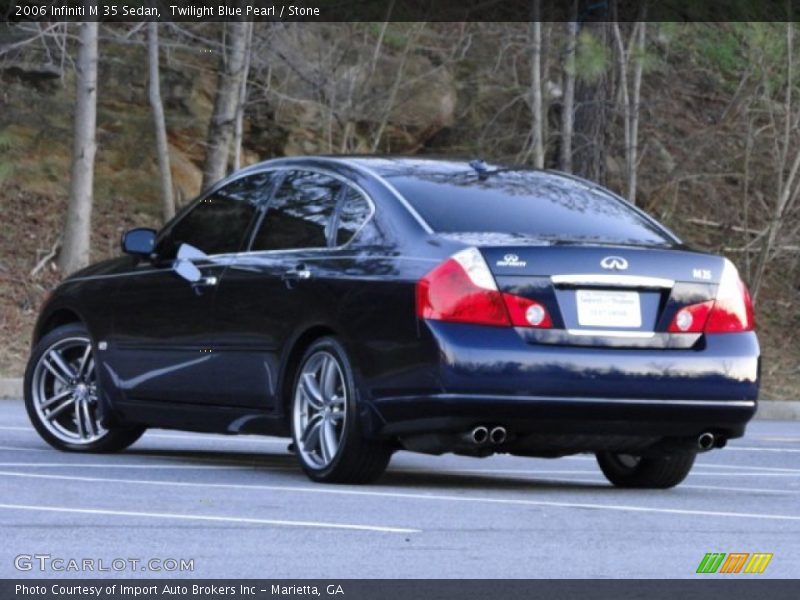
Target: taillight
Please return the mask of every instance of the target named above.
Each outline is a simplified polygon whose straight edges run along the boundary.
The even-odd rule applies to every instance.
[[[480,252],[475,248],[469,248],[455,254],[424,276],[417,284],[417,314],[419,318],[495,326],[552,327],[552,321],[544,306],[535,301],[515,295],[499,292],[493,277]]]
[[[511,322],[514,326],[523,327],[552,328],[552,321],[546,309],[542,304],[527,298],[510,294],[504,293],[503,298],[506,306],[508,310]]]
[[[734,265],[726,259],[715,300],[703,302],[685,307],[679,310],[668,327],[668,331],[680,333],[698,332],[713,333],[727,333],[751,331],[754,327],[753,307],[751,298],[746,286],[741,280]]]
[[[710,333],[723,333],[749,331],[754,329],[754,318],[752,301],[748,289],[741,280],[734,265],[726,260],[713,309],[706,324],[705,332]]]
[[[676,314],[668,328],[668,332],[679,333],[696,333],[703,332],[710,312],[715,301],[711,300],[704,302],[691,305],[681,308]]]

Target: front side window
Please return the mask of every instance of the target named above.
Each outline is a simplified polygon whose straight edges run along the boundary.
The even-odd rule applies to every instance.
[[[322,174],[305,171],[292,171],[287,174],[271,201],[269,207],[253,241],[252,250],[283,250],[327,247],[329,235],[338,195],[342,184],[337,180]]]
[[[202,199],[184,216],[165,232],[158,241],[156,251],[161,259],[171,259],[175,257],[181,244],[187,243],[210,255],[233,253],[241,249],[244,236],[257,210],[258,204],[267,198],[274,175],[270,173],[260,173],[238,179]]]

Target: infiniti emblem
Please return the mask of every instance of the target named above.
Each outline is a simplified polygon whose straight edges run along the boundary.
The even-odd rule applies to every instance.
[[[504,255],[502,260],[498,260],[496,263],[497,266],[504,267],[525,267],[527,263],[523,260],[520,260],[518,255],[511,253],[509,253]]]
[[[612,270],[626,270],[628,267],[628,262],[625,258],[617,256],[607,256],[601,260],[600,264],[602,268]]]

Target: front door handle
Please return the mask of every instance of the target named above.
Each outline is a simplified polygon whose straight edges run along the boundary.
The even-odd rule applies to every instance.
[[[203,277],[196,281],[191,284],[194,287],[211,287],[217,285],[219,279],[215,276],[206,276],[208,277]]]
[[[292,281],[309,279],[311,276],[311,272],[304,264],[300,264],[295,267],[286,271],[282,276],[283,281]]]

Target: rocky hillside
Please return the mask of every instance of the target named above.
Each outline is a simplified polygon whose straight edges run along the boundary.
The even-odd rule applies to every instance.
[[[245,123],[244,154],[245,163],[282,155],[349,152],[431,153],[525,162],[529,119],[524,28],[504,29],[502,24],[381,27],[377,24],[320,24],[289,27],[256,37]],[[645,73],[642,94],[640,204],[697,247],[726,253],[747,273],[756,255],[745,248],[755,236],[742,231],[742,210],[772,201],[771,181],[757,170],[770,160],[769,149],[755,144],[749,160],[751,175],[747,190],[743,178],[742,97],[735,65],[725,70],[716,56],[684,44],[698,32],[665,30],[652,35],[652,58]],[[32,53],[0,66],[0,197],[4,226],[0,231],[0,328],[5,342],[0,349],[0,376],[19,376],[24,368],[31,326],[43,296],[60,278],[49,257],[58,242],[66,207],[71,151],[73,72],[40,68],[41,53]],[[146,51],[141,44],[110,31],[101,43],[96,176],[92,250],[95,260],[116,254],[120,233],[129,226],[158,226],[159,192],[152,119],[147,100]],[[180,202],[186,202],[199,192],[205,137],[215,90],[218,54],[202,41],[215,35],[212,25],[168,37],[161,68],[174,182]],[[767,397],[797,397],[800,393],[798,283],[798,253],[786,252],[773,261],[759,298],[757,318],[762,340]],[[617,122],[611,119],[605,184],[622,189],[622,145]],[[561,79],[553,62],[545,74],[551,140],[557,136]],[[754,217],[752,228],[757,232],[761,222]],[[558,156],[554,143],[547,154]]]

